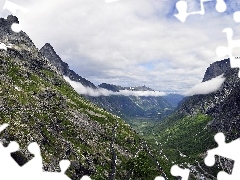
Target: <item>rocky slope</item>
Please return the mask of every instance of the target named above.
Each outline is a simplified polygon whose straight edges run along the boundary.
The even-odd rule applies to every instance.
[[[236,68],[231,69],[229,65],[230,61],[227,59],[213,63],[206,71],[203,81],[213,78],[223,73],[226,80],[218,91],[205,95],[195,95],[184,100],[173,115],[163,121],[154,128],[155,135],[148,135],[154,144],[156,140],[162,144],[161,148],[170,161],[171,160],[176,163],[182,164],[183,166],[191,168],[191,177],[194,179],[216,179],[217,172],[223,170],[231,174],[232,166],[232,161],[219,157],[216,159],[217,163],[214,167],[210,168],[204,165],[203,159],[205,156],[207,150],[217,147],[213,136],[218,132],[222,132],[225,134],[227,141],[231,141],[240,137],[240,97],[239,93],[240,89],[240,80],[238,76],[238,69]],[[160,160],[160,162],[165,162],[166,165],[169,161]],[[152,133],[151,129],[147,130]],[[169,163],[168,168],[172,165]]]
[[[126,120],[136,118],[149,118],[157,120],[166,116],[172,112],[176,105],[182,98],[182,96],[174,97],[170,95],[166,98],[162,97],[141,97],[133,96],[114,95],[110,96],[101,96],[97,97],[85,96],[88,100],[114,114],[118,115]],[[67,64],[61,60],[61,59],[57,54],[51,45],[47,43],[40,50],[42,53],[51,63],[54,66],[59,70],[60,74],[70,77],[71,80],[82,83],[84,86],[91,87],[95,89],[97,88],[94,84],[78,75],[74,71],[70,70]],[[140,91],[154,91],[150,88],[145,86],[129,87],[123,87],[111,84],[103,83],[98,86],[98,87],[106,89],[110,91],[117,92],[121,90]]]
[[[216,77],[222,74],[231,68],[230,65],[230,63],[229,59],[225,59],[221,61],[217,61],[213,63],[208,67],[206,71],[202,82],[204,82]]]
[[[213,78],[217,76],[223,72],[226,80],[218,91],[207,95],[196,95],[192,97],[185,101],[179,109],[178,113],[189,115],[193,115],[199,112],[204,113],[209,115],[214,119],[207,125],[210,127],[218,131],[222,131],[227,132],[228,139],[230,136],[239,137],[239,132],[237,132],[239,129],[238,124],[239,124],[240,100],[239,92],[240,80],[237,75],[238,69],[236,68],[230,68],[229,63],[230,65],[229,59],[226,59],[213,64],[208,68],[205,74],[204,78],[206,77]]]
[[[63,62],[59,56],[57,54],[53,48],[49,43],[46,43],[40,50],[40,51],[50,62],[53,66],[57,68],[57,69],[60,73],[61,74],[68,77],[73,81],[79,82],[80,83],[84,86],[93,88],[94,89],[97,87],[92,83],[86,79],[80,76],[73,71],[74,70],[69,69],[69,67],[67,63]]]
[[[17,18],[11,15],[6,19],[0,18],[0,42],[12,45],[7,51],[0,49],[0,124],[9,123],[10,125],[0,136],[5,146],[11,141],[16,141],[20,144],[21,150],[12,155],[17,162],[22,165],[31,159],[32,155],[28,152],[27,147],[30,142],[37,142],[40,146],[43,159],[43,169],[50,171],[60,170],[58,164],[61,159],[68,159],[72,162],[67,174],[73,179],[79,179],[82,175],[86,174],[95,179],[154,179],[155,175],[164,174],[157,161],[152,154],[145,141],[141,140],[137,134],[122,120],[98,107],[79,95],[63,78],[59,71],[66,73],[71,73],[66,64],[58,63],[58,69],[49,62],[35,46],[27,34],[23,32],[17,33],[13,32],[10,27],[13,22],[18,22]]]
[[[168,94],[165,96],[162,97],[174,107],[177,107],[179,103],[184,97],[183,95],[173,93],[169,93],[171,94]]]
[[[115,95],[113,96],[109,96],[91,97],[87,97],[90,101],[123,118],[127,120],[129,119],[138,118],[145,118],[158,119],[164,116],[172,110],[175,108],[166,100],[162,97],[147,96],[131,96]],[[123,87],[105,83],[100,85],[99,86],[99,87],[117,92],[121,90],[140,91],[154,91],[150,88],[145,86],[129,87]]]

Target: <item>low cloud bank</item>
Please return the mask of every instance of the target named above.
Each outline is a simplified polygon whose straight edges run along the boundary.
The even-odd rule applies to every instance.
[[[119,92],[115,92],[104,89],[103,88],[93,89],[92,88],[83,86],[81,83],[70,80],[70,78],[65,76],[64,75],[64,79],[68,82],[69,82],[72,87],[80,94],[92,96],[98,97],[96,96],[105,96],[116,95],[133,96],[165,96],[166,94],[167,93],[156,91],[138,91],[120,90]]]
[[[186,92],[182,95],[189,96],[200,94],[208,94],[216,91],[219,90],[219,89],[224,82],[226,80],[224,79],[223,74],[219,76],[208,81],[203,82],[196,85]]]

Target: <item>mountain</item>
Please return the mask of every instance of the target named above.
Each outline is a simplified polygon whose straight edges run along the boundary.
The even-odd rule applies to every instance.
[[[137,118],[147,118],[153,120],[158,120],[166,116],[171,113],[176,105],[176,103],[180,100],[182,96],[173,95],[169,95],[165,98],[161,97],[155,97],[151,96],[147,97],[141,96],[127,96],[119,95],[103,96],[95,97],[84,95],[85,98],[97,105],[116,115],[121,117],[128,121]],[[127,87],[123,87],[111,84],[103,83],[97,87],[92,83],[84,78],[80,76],[73,71],[69,69],[68,65],[64,62],[61,59],[57,54],[51,45],[47,42],[40,50],[43,55],[51,62],[51,64],[57,68],[60,74],[70,77],[70,79],[74,81],[79,82],[85,86],[90,87],[95,89],[100,88],[106,89],[110,91],[117,92],[121,90],[138,91],[153,91],[153,89],[145,86]]]
[[[97,87],[101,88],[109,90],[109,91],[118,92],[121,90],[124,90],[124,88],[120,86],[110,84],[104,83],[101,84]]]
[[[63,159],[70,159],[71,165],[66,174],[74,180],[79,179],[84,175],[88,175],[93,179],[152,179],[156,176],[164,173],[145,140],[141,139],[123,120],[95,105],[76,92],[64,79],[60,72],[70,75],[74,78],[78,78],[93,87],[93,85],[71,72],[66,64],[62,63],[55,55],[55,62],[58,63],[57,68],[39,51],[26,33],[22,32],[16,33],[11,30],[11,24],[18,21],[17,17],[11,15],[6,19],[0,18],[0,42],[11,46],[6,51],[0,48],[0,123],[10,123],[9,127],[3,131],[0,135],[1,140],[6,147],[10,141],[17,141],[20,145],[20,150],[10,155],[21,165],[23,165],[34,157],[28,152],[27,147],[30,142],[37,142],[41,149],[41,154],[43,158],[43,169],[49,171],[59,171],[59,161]],[[44,54],[47,56],[53,56],[50,54]]]
[[[115,95],[113,96],[106,96],[92,97],[88,96],[87,99],[101,107],[123,118],[127,120],[129,119],[136,118],[146,118],[155,119],[155,120],[159,119],[162,114],[163,117],[168,109],[169,111],[173,110],[173,106],[161,97],[154,97],[150,96],[146,97],[142,96],[131,96]]]
[[[111,84],[103,83],[98,86],[101,88],[103,88],[111,91],[118,92],[121,90],[125,90],[136,91],[154,91],[154,90],[150,88],[145,86],[144,84],[144,86],[128,87],[123,87]]]
[[[180,102],[181,102],[184,97],[183,95],[173,93],[169,93],[171,94],[167,94],[166,96],[163,96],[164,99],[170,103],[173,107],[177,107],[179,103]]]
[[[194,114],[194,112],[198,111],[209,115],[212,117],[212,121],[207,125],[213,129],[219,131],[227,132],[226,137],[233,139],[239,137],[239,132],[234,131],[238,131],[239,121],[240,104],[239,97],[240,99],[239,91],[239,87],[240,83],[239,78],[237,74],[239,68],[230,68],[229,63],[230,65],[229,59],[226,59],[213,64],[212,64],[209,69],[214,69],[216,65],[218,67],[220,63],[223,68],[225,68],[224,75],[226,79],[221,88],[217,92],[206,95],[197,95],[190,98],[185,102],[182,105],[179,109],[178,112],[182,114],[186,114],[190,115]],[[219,74],[218,68],[216,72],[214,72],[212,78]],[[208,71],[207,69],[205,76],[208,76]],[[228,68],[225,67],[225,64],[228,64]]]
[[[75,81],[81,83],[83,86],[88,87],[95,89],[96,89],[96,86],[92,83],[86,79],[80,76],[73,71],[74,70],[69,69],[69,67],[67,63],[63,62],[59,56],[57,54],[52,46],[48,43],[46,43],[40,50],[40,51],[50,62],[54,67],[56,67],[60,74],[61,74],[68,77],[73,81]]]
[[[168,171],[172,164],[170,160],[185,167],[191,168],[191,178],[196,179],[216,179],[217,172],[224,170],[230,174],[234,163],[230,160],[222,157],[216,158],[216,164],[212,167],[208,167],[204,164],[203,159],[206,155],[206,150],[218,147],[214,139],[214,135],[218,132],[222,132],[225,134],[227,142],[232,141],[240,137],[240,97],[239,93],[240,89],[240,80],[238,76],[238,68],[230,68],[230,62],[228,58],[224,60],[218,61],[210,65],[204,76],[203,81],[209,80],[223,73],[226,79],[219,90],[210,94],[204,95],[196,95],[186,98],[182,101],[174,114],[150,128],[145,129],[145,136],[152,142],[152,146],[156,148],[162,149],[162,153],[169,159],[167,161],[159,156],[160,163],[165,165],[164,170]],[[158,145],[160,142],[161,146]]]
[[[202,82],[204,82],[216,77],[222,74],[231,68],[230,66],[230,62],[229,59],[225,59],[221,61],[217,61],[212,64],[208,67],[206,71]]]
[[[86,97],[91,101],[113,113],[125,119],[140,118],[152,118],[159,119],[161,114],[164,116],[168,108],[168,111],[173,110],[173,106],[167,101],[162,97],[146,96],[131,96],[116,95],[112,96],[89,97]],[[109,90],[114,90],[112,91],[119,92],[120,90],[139,91],[154,91],[150,88],[145,86],[129,87],[123,87],[110,84],[102,83],[104,84],[99,85],[99,87]]]

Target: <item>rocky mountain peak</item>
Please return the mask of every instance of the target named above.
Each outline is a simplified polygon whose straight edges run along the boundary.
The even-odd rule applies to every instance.
[[[73,180],[81,179],[82,175],[89,175],[93,179],[131,179],[138,176],[144,179],[152,179],[159,174],[163,172],[157,161],[153,158],[152,153],[146,143],[121,119],[102,109],[91,103],[77,93],[50,64],[50,60],[62,63],[53,49],[48,43],[42,50],[42,53],[37,49],[27,34],[22,31],[20,33],[16,33],[4,27],[9,27],[14,17],[10,16],[7,20],[0,19],[0,41],[7,45],[11,44],[11,47],[6,50],[0,49],[0,124],[8,123],[10,126],[0,134],[1,141],[6,146],[12,141],[19,142],[20,150],[10,154],[21,166],[33,158],[27,148],[30,142],[37,142],[41,149],[41,153],[43,160],[43,167],[44,171],[60,171],[59,164],[60,160],[67,159],[71,161],[71,165],[65,173]],[[66,72],[62,71],[72,79],[76,78],[83,83],[91,83],[77,75],[67,68]],[[146,160],[147,164],[139,166],[141,159]],[[49,57],[49,62],[43,55],[44,54]]]
[[[222,74],[231,68],[230,65],[230,60],[228,59],[224,59],[224,60],[213,62],[215,63],[210,64],[210,65],[207,69],[206,71],[202,82],[204,82],[216,77]]]
[[[62,61],[62,60],[51,45],[50,43],[46,43],[40,50],[40,51],[43,55],[44,56],[48,59],[53,66],[57,68],[57,71],[59,71],[59,73],[70,78],[73,82],[74,81],[81,83],[81,84],[86,87],[90,87],[95,89],[96,87],[95,85],[86,79],[80,76],[76,73],[73,70],[69,69],[69,65],[66,63]]]
[[[154,91],[154,90],[144,85],[142,86],[138,86],[124,87],[117,85],[110,84],[104,83],[103,83],[98,86],[101,88],[103,88],[111,91],[118,92],[121,90],[125,90],[136,91]]]
[[[117,92],[119,92],[119,90],[123,90],[124,88],[120,86],[115,85],[111,84],[103,83],[99,85],[98,86],[98,87],[106,89],[110,91]]]
[[[50,43],[44,43],[46,44],[42,47],[45,48],[49,48],[53,50],[54,52],[54,49]]]
[[[66,74],[69,69],[69,67],[67,63],[63,62],[59,56],[55,51],[53,47],[52,47],[50,43],[46,43],[40,50],[41,53],[49,60],[52,65],[56,67],[59,72],[64,75],[65,74]]]
[[[145,85],[141,86],[129,87],[126,87],[126,89],[136,91],[154,91],[154,90],[150,88]]]

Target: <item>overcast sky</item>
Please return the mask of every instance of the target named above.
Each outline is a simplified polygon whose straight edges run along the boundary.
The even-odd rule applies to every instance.
[[[47,42],[51,44],[63,60],[68,63],[70,67],[80,75],[97,85],[103,82],[113,84],[124,86],[136,86],[145,85],[151,88],[165,92],[177,92],[182,93],[187,91],[195,85],[201,82],[206,69],[214,61],[222,59],[216,56],[215,51],[218,46],[227,46],[226,34],[222,33],[222,30],[227,27],[233,28],[235,38],[240,39],[239,24],[233,21],[233,12],[240,9],[240,3],[238,0],[229,2],[227,11],[223,13],[218,13],[215,9],[216,0],[204,3],[205,11],[205,15],[192,15],[187,18],[185,23],[180,22],[174,15],[178,12],[175,8],[176,0],[120,0],[111,2],[110,0],[43,0],[39,1],[33,0],[13,0],[11,1],[28,9],[29,13],[19,13],[18,16],[23,29],[30,37],[39,49]],[[199,1],[188,0],[189,6],[188,12],[191,12],[200,10]]]

